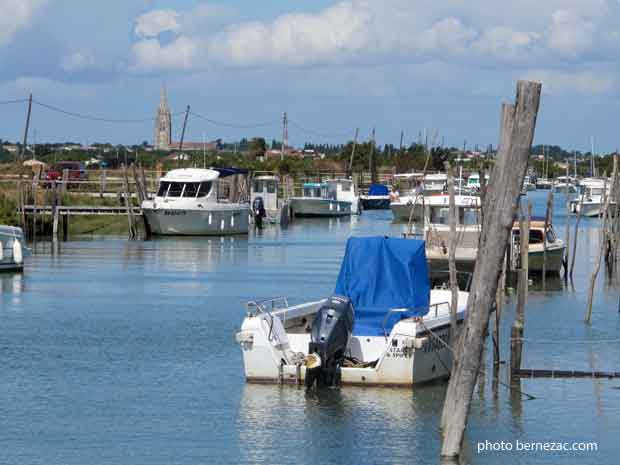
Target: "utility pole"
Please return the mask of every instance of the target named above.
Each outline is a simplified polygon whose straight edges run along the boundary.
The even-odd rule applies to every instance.
[[[29,129],[31,117],[32,101],[32,94],[30,94],[28,101],[28,106],[26,122],[24,134],[23,143],[20,152],[19,160],[20,162],[20,166],[24,167],[23,166],[24,157],[24,153],[26,149]]]
[[[353,143],[351,155],[349,162],[348,169],[348,176],[352,178],[352,173],[353,165],[356,149],[357,141],[359,133],[359,128],[356,128],[355,130]]]
[[[374,167],[373,159],[374,155],[375,147],[375,129],[373,126],[371,133],[371,144],[369,158],[369,168],[371,180],[371,184],[375,182]]]
[[[400,138],[399,153],[400,154],[402,154],[403,148],[404,132],[405,131],[401,130]]]
[[[284,159],[285,148],[288,144],[288,123],[287,114],[288,113],[284,112],[282,122],[283,120],[283,133],[281,151],[281,161],[285,160]]]
[[[187,105],[187,106],[184,119],[184,123],[183,125],[179,148],[179,153],[177,157],[177,166],[180,167],[181,158],[183,155],[182,151],[183,149],[183,144],[187,125],[189,113],[190,111],[190,105]]]

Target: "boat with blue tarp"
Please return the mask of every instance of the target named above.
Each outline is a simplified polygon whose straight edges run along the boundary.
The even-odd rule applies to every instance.
[[[348,240],[333,296],[292,306],[285,297],[250,302],[246,303],[246,316],[236,338],[242,349],[245,375],[247,382],[282,383],[304,383],[308,386],[344,384],[388,386],[409,386],[449,376],[452,359],[449,325],[451,293],[446,287],[431,288],[424,242],[419,240],[379,237],[352,238]],[[468,296],[468,291],[459,291],[456,312],[459,329],[464,318]]]
[[[390,209],[390,192],[388,186],[381,184],[371,184],[366,195],[361,195],[360,198],[363,210],[369,210]]]

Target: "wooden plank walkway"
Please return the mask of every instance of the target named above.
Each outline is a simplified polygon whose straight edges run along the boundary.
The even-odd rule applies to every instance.
[[[126,216],[128,213],[126,206],[64,206],[60,205],[56,207],[60,216],[91,216],[95,215],[116,216],[122,215]],[[49,205],[24,205],[24,213],[28,215],[36,214],[53,216],[53,206]],[[134,215],[142,215],[142,209],[134,206],[132,210]],[[17,209],[20,214],[22,209]]]

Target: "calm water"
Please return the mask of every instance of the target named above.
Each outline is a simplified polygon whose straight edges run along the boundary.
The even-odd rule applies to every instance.
[[[327,296],[333,290],[346,239],[351,235],[399,235],[406,226],[390,224],[390,212],[366,212],[360,219],[299,221],[287,230],[271,228],[243,239],[162,239],[145,242],[128,242],[121,238],[84,238],[61,244],[56,252],[43,243],[23,274],[0,276],[0,464],[300,464],[437,464],[440,447],[438,425],[445,388],[442,384],[408,390],[347,387],[311,395],[296,387],[246,385],[243,379],[241,353],[233,337],[244,316],[243,300],[286,295],[292,303]],[[522,389],[537,399],[517,400],[502,385],[495,389],[489,374],[476,389],[467,435],[465,462],[477,464],[516,463],[617,463],[620,450],[620,380],[522,380]],[[537,281],[531,288],[527,316],[526,337],[540,342],[526,344],[523,366],[535,368],[620,370],[620,341],[586,345],[585,340],[619,339],[618,287],[600,276],[591,327],[583,324],[587,282],[597,248],[596,220],[583,219],[574,289],[550,278],[545,291]],[[598,453],[477,453],[477,441],[516,441],[598,441]],[[559,237],[564,238],[565,212],[561,198],[557,198],[554,221]],[[503,324],[503,347],[507,343],[514,312],[510,296]],[[533,193],[537,213],[543,213],[546,193]]]

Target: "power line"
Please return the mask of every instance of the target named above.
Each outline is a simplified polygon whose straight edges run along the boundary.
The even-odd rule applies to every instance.
[[[191,115],[208,122],[214,125],[232,128],[241,129],[247,129],[258,128],[276,125],[280,124],[280,119],[261,123],[247,124],[237,124],[224,122],[215,120],[191,111],[190,112]]]
[[[324,133],[310,129],[304,127],[293,121],[289,119],[288,121],[290,125],[294,127],[298,130],[305,133],[316,136],[326,138],[345,138],[350,137],[350,133]]]
[[[16,100],[10,100],[0,101],[0,105],[5,105],[12,104],[23,103],[28,102],[28,99],[18,99]]]
[[[115,119],[83,114],[70,111],[48,104],[35,100],[33,100],[33,103],[49,110],[63,114],[73,117],[85,120],[102,122],[111,123],[119,123],[123,124],[128,123],[136,123],[153,122],[156,118],[153,117],[137,119]],[[178,116],[179,114],[183,114],[184,112],[174,113],[174,116]]]

